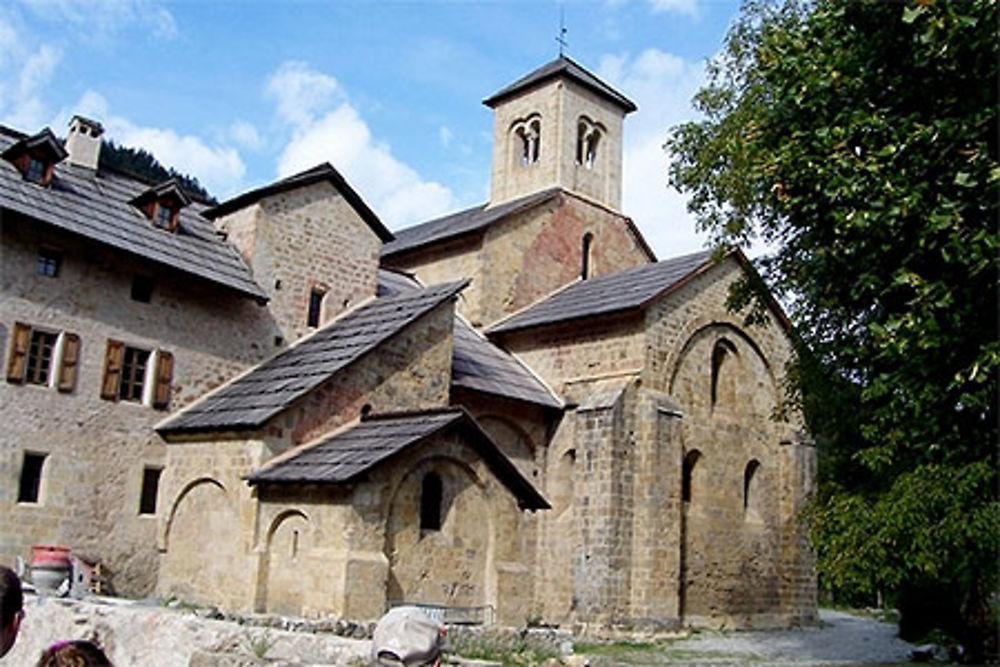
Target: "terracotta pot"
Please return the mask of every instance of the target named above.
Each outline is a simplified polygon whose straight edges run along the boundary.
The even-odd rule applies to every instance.
[[[70,548],[56,545],[33,545],[32,549],[31,564],[31,576],[32,582],[38,589],[55,589],[71,575]]]

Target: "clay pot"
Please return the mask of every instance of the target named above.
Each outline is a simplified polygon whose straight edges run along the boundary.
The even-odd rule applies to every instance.
[[[39,589],[53,590],[59,587],[63,581],[71,576],[70,548],[62,546],[50,545],[33,545],[32,549],[31,564],[31,575],[32,583]]]

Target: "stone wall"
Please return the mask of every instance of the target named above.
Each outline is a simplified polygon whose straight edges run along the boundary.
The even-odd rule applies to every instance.
[[[170,410],[184,405],[272,352],[271,339],[280,332],[266,308],[225,290],[137,260],[105,248],[50,231],[35,222],[5,215],[2,230],[3,260],[0,264],[0,345],[6,362],[10,354],[10,334],[16,321],[47,331],[76,333],[81,341],[75,386],[67,394],[50,387],[2,382],[0,392],[5,426],[0,445],[0,562],[11,565],[17,556],[29,559],[31,544],[65,544],[79,554],[101,560],[115,590],[139,595],[149,591],[156,577],[155,516],[138,513],[144,468],[164,468],[165,448],[152,429],[167,413],[138,403],[102,400],[100,394],[107,340],[113,338],[142,349],[169,351],[174,357]],[[19,480],[25,453],[44,454],[40,503],[17,503]],[[63,259],[58,277],[50,278],[35,274],[35,259],[41,246],[62,251]],[[152,298],[148,304],[132,300],[130,293],[134,274],[153,278]]]
[[[381,242],[377,235],[331,184],[325,181],[266,197],[257,203],[219,219],[217,225],[238,249],[251,268],[255,279],[270,298],[269,308],[281,328],[285,341],[290,342],[313,330],[306,325],[311,290],[315,287],[325,292],[320,319],[321,325],[345,310],[375,295],[378,260]]]

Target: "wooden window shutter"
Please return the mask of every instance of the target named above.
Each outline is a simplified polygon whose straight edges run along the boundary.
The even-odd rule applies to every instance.
[[[11,351],[8,361],[7,372],[7,378],[8,382],[17,383],[22,383],[24,380],[26,367],[27,355],[30,343],[31,326],[20,322],[15,322],[13,331]]]
[[[157,409],[165,409],[169,406],[173,366],[173,355],[169,352],[161,350],[158,352],[153,407]]]
[[[76,379],[80,344],[80,337],[72,333],[65,333],[64,335],[62,356],[60,364],[57,387],[58,391],[65,393],[72,392],[75,386]]]
[[[108,339],[106,354],[105,363],[100,395],[102,399],[111,400],[117,400],[118,396],[121,373],[125,347],[124,343],[120,341],[112,339]]]

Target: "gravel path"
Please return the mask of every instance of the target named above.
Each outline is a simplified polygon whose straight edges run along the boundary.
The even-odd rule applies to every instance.
[[[280,631],[203,618],[181,610],[111,601],[72,601],[30,596],[26,600],[26,618],[14,650],[0,662],[0,666],[27,667],[34,664],[41,651],[55,640],[99,636],[118,667],[187,667],[191,664],[230,665],[363,665],[371,643],[323,634]],[[897,638],[895,625],[836,611],[820,610],[821,627],[779,631],[725,632],[706,631],[651,648],[617,646],[612,654],[576,654],[565,661],[575,666],[628,665],[793,665],[898,664],[907,662],[913,646]],[[251,641],[266,635],[270,660],[258,662],[252,659]],[[236,662],[192,661],[192,656],[205,651],[243,657]]]

